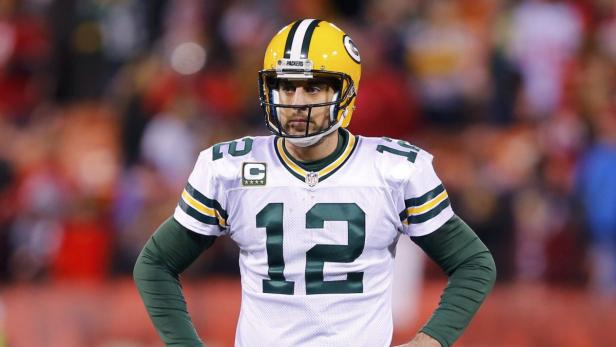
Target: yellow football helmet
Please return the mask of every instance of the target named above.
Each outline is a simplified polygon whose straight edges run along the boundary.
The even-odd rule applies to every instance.
[[[319,139],[341,127],[347,127],[350,122],[353,111],[361,73],[360,56],[357,48],[350,37],[332,23],[315,19],[296,20],[282,29],[274,36],[266,50],[263,69],[259,73],[260,104],[265,113],[267,127],[276,135],[287,138],[295,144],[302,146],[308,146],[316,143]],[[333,100],[324,103],[301,105],[280,104],[278,92],[278,87],[280,79],[311,79],[316,77],[335,81],[334,86],[335,92]],[[304,135],[290,135],[283,130],[277,110],[281,108],[308,108],[310,113],[313,107],[323,107],[330,106],[330,119],[329,126],[314,133],[309,133],[308,126]]]

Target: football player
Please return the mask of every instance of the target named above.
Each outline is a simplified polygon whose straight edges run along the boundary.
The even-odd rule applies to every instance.
[[[160,226],[146,244],[135,265],[134,277],[148,312],[160,336],[167,345],[198,346],[202,343],[191,322],[177,276],[219,237],[228,236],[238,245],[242,292],[242,301],[235,341],[235,346],[390,346],[393,328],[391,298],[395,249],[399,237],[409,237],[442,268],[449,278],[438,307],[408,346],[450,346],[459,337],[493,286],[496,271],[492,256],[476,235],[452,210],[447,192],[433,169],[431,154],[405,141],[357,136],[345,129],[351,120],[360,80],[361,57],[351,38],[333,24],[322,20],[303,19],[286,26],[275,35],[266,50],[263,69],[258,78],[260,101],[271,136],[247,137],[214,145],[200,153],[173,215]]]

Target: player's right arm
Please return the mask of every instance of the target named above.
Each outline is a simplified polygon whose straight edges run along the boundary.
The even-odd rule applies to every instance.
[[[181,195],[173,216],[166,220],[155,232],[146,244],[138,258],[134,268],[133,277],[149,315],[158,333],[167,346],[203,346],[189,316],[178,276],[205,250],[212,245],[216,237],[224,234],[227,228],[227,211],[223,208],[225,200],[224,190],[216,172],[219,167],[226,164],[219,144],[201,153]],[[236,156],[239,152],[234,145],[228,153]],[[249,146],[245,146],[245,152],[249,152]]]
[[[149,315],[159,335],[167,346],[204,346],[197,334],[189,316],[179,280],[179,276],[202,252],[213,244],[216,237],[197,234],[178,223],[174,218],[170,216],[155,232],[145,245],[136,262],[133,273],[133,277]]]

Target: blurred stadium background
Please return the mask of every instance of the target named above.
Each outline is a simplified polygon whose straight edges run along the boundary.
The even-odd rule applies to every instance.
[[[472,226],[494,254],[499,274],[497,286],[457,346],[547,347],[552,346],[616,346],[616,4],[611,0],[472,0],[412,0],[216,1],[184,0],[0,0],[0,347],[61,346],[161,346],[130,278],[133,262],[154,228],[171,214],[198,152],[214,143],[246,135],[266,134],[257,99],[256,75],[268,40],[278,28],[301,16],[333,20],[354,39],[362,55],[363,70],[356,111],[350,129],[357,134],[404,138],[435,154],[435,165],[450,193],[454,210]],[[209,346],[231,346],[240,299],[236,247],[228,240],[220,240],[191,267],[183,280],[196,327]],[[437,303],[445,277],[428,261],[420,272],[413,319],[396,327],[395,343],[410,338]]]

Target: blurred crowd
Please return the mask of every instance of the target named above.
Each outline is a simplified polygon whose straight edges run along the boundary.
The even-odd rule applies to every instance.
[[[257,78],[266,45],[277,29],[298,18],[324,18],[337,24],[353,38],[362,55],[362,76],[351,130],[359,135],[396,137],[407,140],[435,154],[435,166],[450,193],[454,208],[476,231],[495,255],[500,281],[544,281],[577,286],[616,296],[616,6],[612,0],[473,0],[422,0],[212,1],[190,0],[0,0],[0,283],[73,279],[101,280],[129,274],[140,249],[156,227],[171,214],[200,149],[244,135],[267,135],[258,101]],[[237,275],[237,251],[229,240],[222,240],[190,269],[197,276],[210,272]]]

